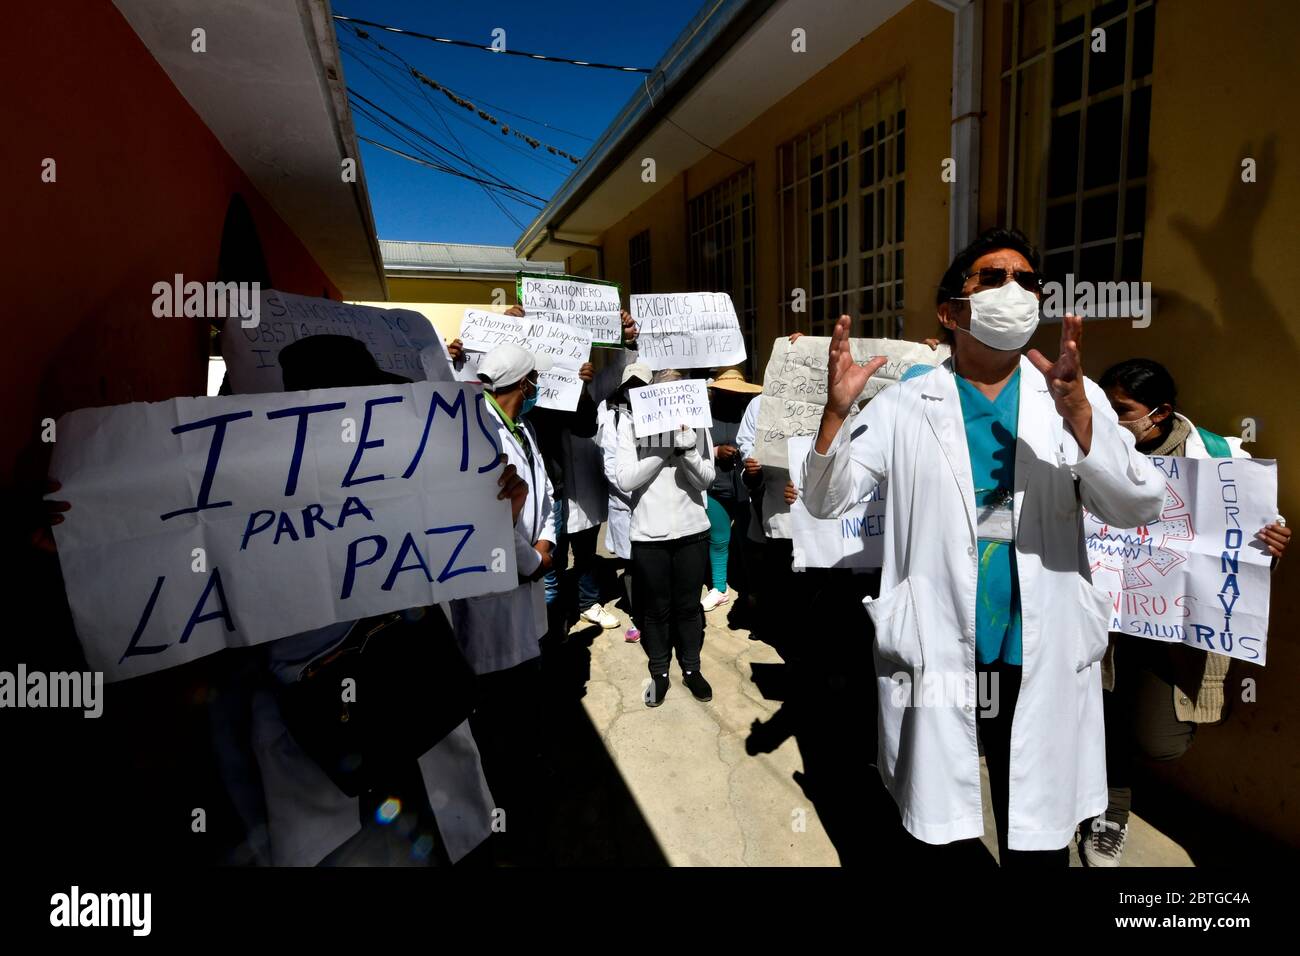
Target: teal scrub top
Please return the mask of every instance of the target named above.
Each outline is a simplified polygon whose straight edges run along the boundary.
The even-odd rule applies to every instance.
[[[992,401],[959,375],[955,376],[962,409],[974,484],[976,510],[1013,490],[1018,418],[1020,371],[1018,367],[996,398]],[[1022,665],[1022,625],[1013,543],[980,538],[976,606],[976,653],[979,664],[989,664],[999,660],[1010,665]]]

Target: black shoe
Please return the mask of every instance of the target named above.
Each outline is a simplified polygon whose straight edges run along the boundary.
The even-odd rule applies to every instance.
[[[695,672],[685,672],[683,682],[697,700],[704,702],[712,701],[712,687],[699,671]]]
[[[669,688],[669,679],[667,674],[652,676],[652,683],[646,685],[644,693],[644,701],[648,707],[660,707]]]

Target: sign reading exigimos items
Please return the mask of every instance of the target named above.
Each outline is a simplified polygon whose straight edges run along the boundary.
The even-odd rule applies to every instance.
[[[528,317],[570,326],[592,340],[594,346],[617,347],[622,346],[622,327],[619,288],[616,283],[564,275],[544,275],[519,272],[517,279],[517,299]]]

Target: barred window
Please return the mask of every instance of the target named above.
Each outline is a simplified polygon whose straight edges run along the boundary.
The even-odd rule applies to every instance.
[[[1009,166],[1004,195],[1008,217],[1043,249],[1045,274],[1058,281],[1071,272],[1079,282],[1140,281],[1145,223],[1155,8],[1155,0],[1014,0],[1008,10],[1003,49],[1003,100],[1008,118]]]
[[[875,337],[900,337],[902,332],[905,198],[905,114],[901,81],[897,79],[835,114],[778,148],[779,215],[782,331],[801,331],[827,336],[839,314],[856,315],[854,334]],[[803,291],[805,314],[799,313],[796,289]]]
[[[695,290],[725,292],[729,294],[737,313],[747,351],[746,376],[752,373],[757,312],[755,293],[755,235],[753,169],[751,165],[689,201],[687,211],[687,229],[690,287]]]
[[[650,293],[652,289],[650,234],[648,229],[629,238],[629,295]]]

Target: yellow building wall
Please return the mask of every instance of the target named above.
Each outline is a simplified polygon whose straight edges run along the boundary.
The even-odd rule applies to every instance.
[[[754,368],[764,369],[773,339],[781,333],[779,303],[792,293],[780,287],[777,149],[781,144],[896,77],[902,77],[907,114],[906,231],[904,246],[905,336],[923,339],[937,327],[933,307],[934,288],[947,263],[948,185],[940,181],[940,164],[950,153],[949,130],[952,40],[952,16],[927,0],[916,0],[730,139],[716,145],[719,150],[753,164],[755,188],[757,344],[760,351]],[[713,152],[667,184],[647,184],[659,190],[602,236],[607,277],[628,288],[628,240],[643,229],[650,228],[652,276],[655,291],[688,291],[686,203],[741,170],[735,161]]]
[[[1158,6],[1144,272],[1158,300],[1154,323],[1143,331],[1117,319],[1089,324],[1083,350],[1086,371],[1095,378],[1111,363],[1133,356],[1154,357],[1169,366],[1180,385],[1182,408],[1194,421],[1222,434],[1240,434],[1244,417],[1255,419],[1259,439],[1247,448],[1257,457],[1280,457],[1279,511],[1300,522],[1300,464],[1286,460],[1300,444],[1300,377],[1295,373],[1300,323],[1287,298],[1300,246],[1300,105],[1293,94],[1300,71],[1284,37],[1300,36],[1300,5],[1282,0],[1243,0],[1226,17],[1216,0],[1166,0]],[[718,148],[755,165],[759,370],[778,330],[779,285],[776,147],[895,76],[902,76],[908,119],[905,263],[905,337],[919,339],[934,332],[933,291],[948,262],[948,184],[940,182],[940,162],[950,154],[952,16],[927,0],[917,0]],[[1202,727],[1188,756],[1157,771],[1192,802],[1209,806],[1279,839],[1300,846],[1300,814],[1286,802],[1300,792],[1300,696],[1291,689],[1300,671],[1300,649],[1290,624],[1300,613],[1300,543],[1274,573],[1268,668],[1234,663],[1228,682],[1235,706],[1225,723]],[[684,290],[687,279],[685,216],[687,201],[737,171],[736,163],[713,153],[665,185],[604,234],[605,276],[628,288],[628,238],[650,228],[655,291]],[[1007,162],[1001,74],[1006,5],[990,0],[985,5],[983,108],[979,209],[981,229],[1002,223]],[[1032,345],[1056,355],[1059,325],[1039,331]],[[569,270],[596,274],[595,256],[583,251],[569,260]],[[1249,155],[1258,161],[1259,182],[1241,182],[1241,160]],[[1241,703],[1243,678],[1257,681],[1257,703]]]
[[[1300,523],[1300,375],[1300,318],[1294,308],[1296,259],[1300,246],[1300,109],[1294,94],[1300,75],[1291,39],[1300,34],[1300,5],[1282,0],[1239,0],[1228,15],[1216,0],[1179,0],[1157,4],[1144,280],[1151,282],[1157,305],[1151,327],[1137,330],[1124,320],[1099,320],[1087,326],[1083,346],[1085,369],[1094,379],[1110,364],[1129,357],[1149,357],[1166,365],[1177,380],[1181,409],[1196,423],[1221,434],[1240,435],[1246,417],[1257,423],[1257,442],[1246,446],[1254,457],[1279,458],[1279,510]],[[1295,845],[1300,845],[1300,696],[1294,690],[1300,668],[1295,622],[1300,615],[1300,547],[1274,571],[1267,667],[1234,662],[1226,689],[1233,710],[1223,724],[1201,727],[1187,756],[1156,771],[1189,798]],[[1039,331],[1032,344],[1055,356],[1060,326]],[[1249,156],[1258,162],[1258,182],[1242,182],[1242,161]],[[1257,681],[1257,703],[1242,702],[1243,679]]]
[[[499,279],[487,280],[434,277],[419,278],[387,276],[387,282],[390,302],[419,303],[435,302],[479,304],[492,304],[497,288],[504,290],[506,305],[517,304],[515,276],[503,276]]]

